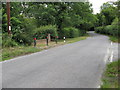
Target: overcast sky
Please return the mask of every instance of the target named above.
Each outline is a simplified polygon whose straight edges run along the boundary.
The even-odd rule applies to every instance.
[[[92,6],[94,13],[95,14],[100,12],[100,6],[104,4],[103,3],[110,1],[118,1],[116,0],[89,0],[90,4],[91,2],[93,6]]]

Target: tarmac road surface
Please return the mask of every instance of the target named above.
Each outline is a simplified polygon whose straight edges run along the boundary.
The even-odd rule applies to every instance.
[[[46,50],[32,54],[23,56],[9,60],[6,61],[2,63],[2,80],[3,78],[2,87],[5,88],[95,88],[99,87],[100,83],[101,83],[100,79],[103,71],[107,62],[107,58],[109,57],[109,53],[110,53],[108,49],[110,47],[111,43],[108,37],[106,36],[97,34],[93,32],[89,32],[90,36],[90,37],[85,40],[84,40],[70,44],[60,46]]]

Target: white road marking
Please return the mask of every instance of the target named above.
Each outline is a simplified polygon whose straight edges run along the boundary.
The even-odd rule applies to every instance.
[[[100,86],[96,87],[98,88],[102,87]]]
[[[113,50],[111,53],[110,62],[114,61],[113,60]]]
[[[106,63],[109,57],[110,50],[108,46],[107,51],[107,52],[104,58],[104,62]]]
[[[113,62],[113,52],[112,48],[113,46],[113,42],[111,42],[111,53],[110,58],[110,62]]]
[[[111,47],[113,45],[112,41],[111,43]]]

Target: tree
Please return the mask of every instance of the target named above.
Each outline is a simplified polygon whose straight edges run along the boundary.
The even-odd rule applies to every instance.
[[[112,2],[112,4],[108,2],[106,3],[104,3],[102,7],[101,5],[101,14],[104,15],[105,19],[105,25],[110,25],[112,23],[116,16],[117,12],[116,9],[117,11],[117,6],[116,8]]]
[[[70,31],[81,33],[83,33],[78,35],[83,35],[87,32],[85,31],[89,30],[92,27],[94,27],[94,22],[95,24],[97,19],[96,19],[95,15],[92,14],[93,11],[91,7],[91,4],[87,2],[86,3],[84,2],[11,2],[10,5],[11,13],[11,17],[12,35],[12,39],[21,44],[26,44],[30,45],[32,42],[32,35],[34,35],[37,29],[35,28],[40,28],[41,26],[45,27],[50,25],[58,27],[57,28],[57,32],[59,36],[59,38],[63,38],[64,34],[63,30],[68,30],[63,28],[68,28],[72,30]],[[6,24],[7,26],[6,21],[7,21],[6,16],[6,3],[3,3],[3,16],[2,14],[3,22],[3,33],[7,33]],[[78,34],[76,34],[77,37]],[[19,8],[16,8],[17,7]],[[78,31],[79,29],[79,32]]]

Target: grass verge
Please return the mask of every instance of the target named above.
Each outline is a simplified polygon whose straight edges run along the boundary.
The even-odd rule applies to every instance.
[[[120,65],[119,67],[120,63],[120,59],[117,61],[115,61],[107,65],[106,70],[103,75],[102,79],[103,83],[103,85],[101,85],[101,87],[102,89],[107,88],[120,88],[120,84],[119,86],[120,83],[118,79],[120,79],[119,77],[120,75]]]
[[[2,61],[14,58],[18,56],[20,56],[33,53],[38,52],[42,50],[43,50],[57,46],[66,44],[71,43],[72,43],[82,40],[86,39],[88,36],[89,35],[84,36],[75,38],[71,38],[67,39],[66,40],[65,44],[63,40],[59,40],[57,45],[55,42],[51,42],[50,41],[49,46],[47,46],[44,44],[37,44],[37,47],[29,46],[30,47],[20,46],[7,48],[3,48],[2,53],[2,60],[0,60],[1,61]]]
[[[109,36],[109,39],[114,42],[119,43],[120,43],[120,39],[119,41],[118,38],[113,36]]]

